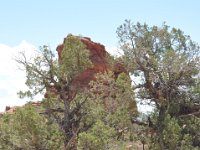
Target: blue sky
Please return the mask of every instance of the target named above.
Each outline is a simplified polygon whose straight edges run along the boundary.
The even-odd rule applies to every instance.
[[[58,43],[62,42],[62,40],[68,33],[79,34],[89,36],[96,41],[100,42],[111,47],[116,46],[117,42],[116,33],[116,28],[126,19],[130,19],[135,22],[140,21],[152,25],[161,25],[163,21],[166,21],[168,25],[180,28],[187,34],[191,35],[194,40],[200,43],[200,29],[199,31],[200,23],[200,1],[198,0],[124,0],[71,0],[73,1],[65,0],[5,0],[0,2],[0,42],[12,46],[19,44],[22,40],[26,40],[36,46],[40,46],[44,44],[48,44],[54,48]]]
[[[0,112],[7,105],[15,104],[13,105],[21,104],[23,100],[17,100],[16,95],[17,89],[25,86],[19,83],[24,80],[24,76],[20,73],[16,73],[16,64],[11,60],[13,55],[14,54],[22,49],[27,49],[31,50],[45,44],[49,44],[53,50],[57,45],[62,42],[64,37],[69,33],[91,37],[91,39],[102,44],[111,49],[117,46],[116,30],[118,26],[122,24],[125,19],[130,19],[134,22],[145,22],[150,25],[160,25],[165,21],[168,25],[182,29],[187,34],[191,36],[194,41],[200,43],[200,1],[198,0],[119,0],[42,0],[2,0],[0,3],[0,49],[1,53],[0,58]]]

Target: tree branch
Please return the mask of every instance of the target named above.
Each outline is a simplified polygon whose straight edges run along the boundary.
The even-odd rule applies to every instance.
[[[134,85],[133,90],[135,90],[136,89],[145,87],[145,84],[139,84],[135,86]]]
[[[51,108],[47,109],[45,112],[41,112],[38,114],[51,114],[55,112],[62,113],[64,112],[64,109],[60,108]]]
[[[136,119],[131,119],[131,122],[138,125],[148,126],[148,124],[146,122],[140,121]]]
[[[181,118],[192,117],[193,116],[200,117],[200,108],[198,111],[184,115],[180,115],[179,117]]]

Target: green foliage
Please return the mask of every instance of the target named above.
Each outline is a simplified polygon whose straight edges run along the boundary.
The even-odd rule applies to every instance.
[[[175,118],[171,118],[169,115],[165,118],[164,125],[165,123],[165,128],[163,132],[164,140],[164,141],[166,144],[167,146],[168,144],[169,149],[172,150],[176,149],[177,146],[179,142],[181,135],[181,128],[178,123],[178,122]]]
[[[188,133],[192,138],[192,145],[195,146],[200,147],[200,131],[199,133],[200,125],[200,118],[196,117],[192,116],[194,117],[188,118],[184,118],[186,119],[181,120],[181,123],[185,125],[185,127],[183,131],[183,133],[187,135]]]
[[[116,133],[115,129],[109,126],[104,124],[102,121],[98,120],[93,126],[93,127],[86,132],[81,133],[79,136],[79,146],[77,146],[81,149],[96,150],[96,149],[101,150],[105,150],[109,149],[110,144],[114,138]]]
[[[183,140],[182,138],[180,149],[183,150],[198,150],[197,146],[196,148],[192,146],[192,139],[191,135],[187,134],[186,133],[183,137]]]
[[[191,113],[199,110],[200,108],[198,88],[199,86],[199,73],[200,59],[199,52],[200,48],[197,43],[193,42],[190,37],[184,34],[184,32],[179,29],[171,28],[164,23],[161,27],[155,26],[150,27],[146,24],[138,23],[134,24],[130,21],[126,20],[124,24],[120,26],[117,30],[120,46],[124,53],[122,58],[126,64],[129,71],[134,77],[139,76],[141,80],[140,83],[135,85],[136,96],[142,101],[147,100],[153,102],[158,112],[157,118],[153,125],[156,131],[156,138],[158,142],[158,149],[163,149],[167,148],[174,149],[179,145],[184,135],[180,134],[181,129],[181,125],[179,122],[179,117],[191,117]],[[188,135],[192,136],[191,133]]]
[[[130,84],[130,80],[128,79],[127,75],[123,74],[119,75],[119,77],[115,80],[112,72],[106,72],[101,74],[97,74],[96,79],[96,80],[91,82],[90,84],[91,88],[89,92],[90,92],[90,100],[88,104],[88,107],[90,112],[90,116],[89,118],[93,116],[93,119],[98,118],[102,120],[113,127],[120,129],[125,127],[130,126],[130,118],[137,114],[137,107],[134,99],[134,95],[132,92]],[[91,107],[94,106],[96,107]]]
[[[27,58],[24,52],[20,53],[20,57],[15,60],[22,66],[22,67],[26,72],[26,78],[27,76],[26,84],[30,90],[23,92],[21,91],[17,94],[22,98],[26,96],[33,98],[35,95],[40,94],[45,95],[45,99],[43,101],[43,113],[48,121],[57,123],[58,127],[60,128],[64,135],[63,143],[65,143],[65,149],[68,145],[70,148],[70,140],[74,138],[78,132],[81,119],[84,115],[84,111],[82,110],[85,99],[86,101],[86,96],[80,96],[77,88],[77,95],[75,98],[70,95],[71,89],[73,88],[71,84],[74,76],[90,66],[92,64],[89,58],[89,52],[81,41],[79,37],[69,35],[64,40],[62,52],[59,53],[59,60],[55,59],[53,52],[46,46],[41,47],[41,48],[31,60],[27,59]],[[72,132],[76,133],[74,136]]]
[[[83,119],[84,124],[92,125],[92,128],[85,132],[80,134],[79,139],[79,144],[83,147],[90,147],[87,149],[106,149],[110,148],[110,149],[119,147],[123,145],[123,140],[130,140],[129,138],[131,134],[132,125],[131,121],[131,117],[136,116],[137,114],[137,108],[136,104],[134,100],[134,95],[131,90],[130,81],[126,74],[120,74],[116,81],[112,72],[106,72],[104,73],[100,73],[96,75],[96,81],[91,81],[90,85],[89,96],[88,100],[85,105],[87,114]],[[108,132],[112,129],[115,133],[114,135]],[[114,136],[111,139],[111,135]],[[100,126],[102,126],[100,130]]]
[[[89,58],[89,52],[86,48],[84,44],[81,42],[79,38],[75,36],[69,35],[64,41],[64,47],[61,54],[61,59],[62,63],[61,68],[62,72],[64,73],[66,77],[70,79],[71,78],[78,73],[81,72],[88,67],[92,65],[92,64]]]
[[[22,108],[18,108],[13,114],[5,114],[1,119],[0,133],[1,133],[0,143],[1,143],[0,149],[15,149],[20,148],[26,150],[30,150],[30,149],[34,150],[55,149],[61,149],[63,144],[62,145],[63,136],[56,125],[52,123],[49,123],[49,121],[40,115],[38,114],[37,110],[33,107],[28,104]]]

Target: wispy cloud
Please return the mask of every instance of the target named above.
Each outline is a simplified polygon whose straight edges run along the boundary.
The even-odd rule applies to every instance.
[[[23,99],[23,100],[18,98],[17,93],[20,90],[26,89],[25,82],[25,73],[18,69],[18,66],[14,59],[20,51],[25,51],[25,52],[28,56],[29,57],[33,54],[36,47],[32,45],[25,41],[22,41],[20,44],[14,47],[11,47],[7,45],[1,44],[0,45],[0,53],[1,51],[0,60],[0,112],[5,110],[5,106],[23,105],[29,99]]]

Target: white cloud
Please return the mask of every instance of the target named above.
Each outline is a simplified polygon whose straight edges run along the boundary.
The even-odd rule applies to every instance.
[[[36,47],[32,45],[25,41],[22,41],[20,44],[14,47],[12,47],[2,44],[0,44],[0,53],[1,51],[0,60],[0,112],[5,110],[5,106],[9,106],[22,105],[27,101],[29,100],[27,99],[23,99],[23,100],[18,98],[17,93],[20,90],[26,89],[26,87],[24,83],[25,81],[25,72],[23,72],[20,70],[18,68],[17,64],[14,59],[17,55],[17,53],[21,51],[25,51],[26,55],[30,58],[33,54]]]
[[[122,55],[123,53],[124,52],[120,49],[116,47],[106,47],[106,51],[113,56],[117,56],[118,57]]]

